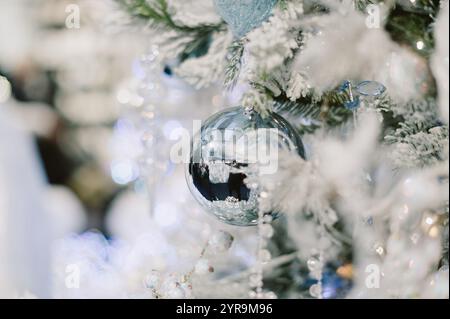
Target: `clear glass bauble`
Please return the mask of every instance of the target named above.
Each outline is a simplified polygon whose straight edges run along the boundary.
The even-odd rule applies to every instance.
[[[304,158],[304,150],[302,142],[296,130],[283,118],[279,115],[272,113],[263,118],[257,112],[245,110],[242,106],[226,109],[213,115],[203,123],[200,132],[191,140],[191,147],[190,160],[186,168],[186,177],[189,188],[196,200],[211,214],[228,224],[239,226],[250,226],[257,225],[259,189],[257,184],[249,188],[246,183],[246,178],[255,174],[277,174],[279,153],[281,150],[297,153]],[[276,212],[270,212],[276,218]]]

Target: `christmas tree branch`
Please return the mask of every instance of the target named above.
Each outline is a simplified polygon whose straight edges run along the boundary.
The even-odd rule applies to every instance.
[[[230,45],[227,60],[227,65],[225,69],[225,77],[224,84],[226,88],[231,89],[235,86],[238,80],[241,68],[241,61],[244,50],[244,40],[236,40]]]
[[[223,24],[211,25],[202,25],[193,27],[180,24],[174,21],[169,11],[169,6],[167,0],[154,0],[150,1],[142,0],[116,0],[122,7],[126,11],[132,16],[155,24],[161,26],[180,32],[195,33],[203,34],[221,30],[223,28]]]

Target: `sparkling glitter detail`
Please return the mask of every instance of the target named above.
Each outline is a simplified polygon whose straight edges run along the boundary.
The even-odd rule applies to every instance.
[[[278,0],[214,0],[215,5],[218,12],[226,23],[227,23],[235,36],[239,38],[243,37],[249,32],[260,25],[268,19],[274,6]]]

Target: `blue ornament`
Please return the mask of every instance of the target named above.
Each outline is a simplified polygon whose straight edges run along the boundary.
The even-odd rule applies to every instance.
[[[345,297],[352,288],[352,282],[349,280],[341,277],[334,271],[330,270],[326,270],[323,274],[322,283],[322,297],[325,299],[340,299]]]
[[[214,0],[215,6],[218,12],[223,19],[229,26],[235,37],[241,38],[255,28],[260,26],[263,22],[267,20],[271,14],[271,12],[278,0]]]
[[[346,92],[351,86],[352,85],[350,81],[349,80],[345,80],[347,81],[344,81],[341,85],[339,89],[339,92]]]
[[[339,89],[339,92],[343,93],[347,93],[349,96],[349,100],[345,101],[344,104],[345,107],[350,110],[356,110],[360,105],[360,100],[358,96],[354,96],[352,83],[347,80],[343,82]]]
[[[347,109],[352,110],[359,108],[360,104],[360,100],[358,96],[357,96],[352,100],[350,100],[345,102],[344,105]]]
[[[337,272],[337,267],[334,265],[327,265],[323,270],[321,283],[322,285],[322,292],[321,294],[323,299],[343,299],[349,293],[353,286],[353,281],[350,279],[341,277]],[[318,280],[311,277],[307,277],[305,281],[300,287],[301,290],[308,290],[313,285],[318,284]]]

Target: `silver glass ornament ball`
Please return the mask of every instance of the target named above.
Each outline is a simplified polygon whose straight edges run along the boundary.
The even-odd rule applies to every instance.
[[[190,160],[186,167],[186,175],[187,183],[192,194],[205,210],[226,223],[238,226],[249,226],[256,225],[258,221],[258,201],[259,191],[258,187],[247,187],[246,178],[255,174],[276,174],[278,167],[278,155],[281,150],[297,153],[304,158],[304,150],[302,142],[296,130],[282,117],[274,113],[264,117],[251,110],[247,110],[241,107],[235,107],[226,109],[212,116],[204,122],[199,133],[191,140],[191,147]],[[275,218],[277,212],[270,212]]]
[[[214,2],[216,9],[219,14],[228,25],[235,37],[240,38],[244,36],[253,29],[258,27],[271,16],[272,11],[278,0],[214,0]]]

